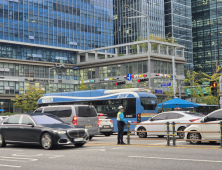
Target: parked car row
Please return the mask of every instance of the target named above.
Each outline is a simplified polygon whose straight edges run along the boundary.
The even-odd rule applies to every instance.
[[[172,122],[179,123],[185,123],[183,124],[176,124],[175,127],[176,131],[184,131],[188,124],[184,124],[186,123],[190,123],[200,119],[204,116],[202,115],[197,113],[182,111],[169,111],[171,112],[166,112],[160,113],[157,115],[153,117],[148,120],[143,122],[135,127],[135,131],[153,131],[151,132],[137,132],[136,135],[137,135],[141,138],[146,138],[148,134],[149,135],[156,135],[161,138],[165,136],[166,134],[166,124],[167,122],[172,123]],[[176,134],[180,137],[178,138],[184,138],[184,133],[180,132]],[[170,126],[170,132],[172,135],[172,126]]]

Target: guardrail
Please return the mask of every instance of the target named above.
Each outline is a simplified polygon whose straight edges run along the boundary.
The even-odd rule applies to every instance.
[[[139,123],[127,124],[127,145],[130,145],[130,140],[163,140],[167,140],[167,145],[165,146],[170,146],[170,140],[171,140],[170,136],[170,132],[172,132],[172,136],[173,146],[176,146],[176,140],[183,141],[213,141],[215,142],[222,141],[222,121],[219,122],[221,123],[174,123],[176,122],[168,123],[170,122],[164,123],[155,123],[143,124]],[[216,124],[220,124],[220,131],[176,131],[175,126],[177,124],[185,124],[183,125],[192,124],[200,124],[209,125]],[[189,139],[176,139],[176,133],[179,133],[177,132],[188,133],[220,133],[220,140],[213,139],[209,140],[205,140]],[[167,139],[160,139],[152,138],[142,139],[136,138],[138,139],[133,138],[130,138],[130,136],[131,132],[143,132],[141,133],[150,132],[166,132]],[[167,131],[130,131],[130,125],[166,125],[166,127]],[[169,130],[169,127],[171,123],[172,125],[172,131]],[[220,142],[220,148],[222,148],[222,142]]]

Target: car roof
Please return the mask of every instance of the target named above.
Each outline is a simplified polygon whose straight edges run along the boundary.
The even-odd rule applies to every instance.
[[[42,115],[40,116],[45,115],[51,115],[53,114],[43,113],[22,113],[24,114],[20,114],[10,115],[13,116],[19,116],[24,115],[31,116],[35,116]]]

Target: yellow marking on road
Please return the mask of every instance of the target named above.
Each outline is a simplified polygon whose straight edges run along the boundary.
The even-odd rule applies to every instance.
[[[221,149],[219,146],[195,146],[185,145],[169,146],[162,145],[146,144],[138,144],[122,145],[118,145],[114,143],[89,143],[85,145],[91,146],[89,145],[94,146],[119,146],[123,147],[124,146],[129,147],[133,146],[142,147],[155,147],[159,148],[157,147],[168,148],[179,148],[194,149],[215,149],[213,150],[218,149],[216,150]]]

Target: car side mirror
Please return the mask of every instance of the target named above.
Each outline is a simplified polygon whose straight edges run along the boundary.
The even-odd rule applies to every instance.
[[[26,124],[29,126],[34,127],[34,123],[30,122]]]
[[[208,118],[206,116],[204,119],[204,122],[207,122],[208,120]]]
[[[148,119],[151,121],[153,121],[153,118]]]

